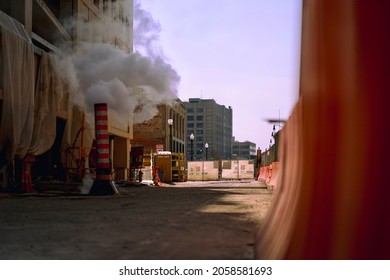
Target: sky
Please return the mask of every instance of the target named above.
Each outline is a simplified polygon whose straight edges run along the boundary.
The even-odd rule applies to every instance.
[[[180,77],[178,96],[183,102],[191,98],[214,99],[217,103],[233,109],[233,135],[237,141],[251,141],[263,150],[269,147],[273,125],[268,123],[265,119],[288,119],[298,98],[300,52],[301,14],[301,0],[143,0],[138,0],[141,8],[147,11],[159,25],[157,41],[167,61],[177,72]]]

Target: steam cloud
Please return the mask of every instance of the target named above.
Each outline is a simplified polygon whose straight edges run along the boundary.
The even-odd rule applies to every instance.
[[[177,98],[177,88],[180,78],[171,65],[167,63],[160,48],[156,47],[160,27],[150,14],[142,9],[137,1],[134,5],[134,46],[140,50],[129,54],[109,43],[80,43],[77,48],[70,48],[64,45],[60,48],[65,51],[65,55],[60,59],[58,64],[71,91],[75,94],[74,99],[75,104],[86,110],[92,112],[94,103],[107,103],[110,110],[118,116],[118,120],[130,118],[137,124],[152,118],[158,113],[157,105],[170,103]],[[95,34],[117,34],[117,29],[124,26],[112,21],[110,25],[104,24],[107,19],[103,18],[96,22],[83,23],[83,27]],[[129,5],[127,1],[115,2],[120,6]],[[71,21],[70,28],[74,27],[75,23]],[[110,28],[115,30],[108,30]]]

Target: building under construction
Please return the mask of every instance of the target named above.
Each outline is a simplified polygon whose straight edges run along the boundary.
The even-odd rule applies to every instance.
[[[154,175],[153,167],[158,167],[162,181],[166,182],[179,181],[185,180],[186,167],[185,166],[185,136],[186,126],[185,122],[186,114],[186,108],[183,102],[177,99],[170,105],[162,105],[158,107],[158,113],[154,118],[142,123],[134,124],[134,133],[131,141],[133,154],[132,160],[135,164],[132,165],[133,174],[137,174],[141,168],[145,179],[149,180],[153,179]],[[160,153],[169,151],[171,153]]]
[[[1,120],[0,131],[0,190],[32,191],[31,180],[37,179],[46,180],[81,180],[87,171],[93,173],[96,165],[96,157],[93,122],[91,122],[91,113],[76,105],[78,101],[73,92],[72,86],[63,79],[62,69],[58,65],[58,58],[62,51],[61,46],[76,50],[81,42],[100,42],[112,45],[126,53],[131,53],[133,49],[132,35],[133,25],[133,1],[97,0],[6,0],[0,2],[0,116]],[[130,167],[130,141],[133,136],[131,118],[123,120],[111,113],[109,107],[108,122],[109,146],[109,164],[115,179],[128,179]],[[91,23],[98,23],[104,26],[113,26],[119,23],[120,27],[114,32],[101,32],[91,27]],[[127,3],[126,9],[118,5]]]

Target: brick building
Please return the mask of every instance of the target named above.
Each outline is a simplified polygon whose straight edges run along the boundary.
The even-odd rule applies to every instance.
[[[186,110],[184,104],[178,99],[171,105],[160,105],[158,108],[158,114],[152,119],[142,123],[134,124],[133,138],[131,142],[132,146],[137,147],[144,147],[144,152],[156,152],[156,145],[162,145],[163,151],[170,151],[176,153],[184,153],[185,145],[185,126]],[[171,127],[168,122],[169,119],[173,119]]]

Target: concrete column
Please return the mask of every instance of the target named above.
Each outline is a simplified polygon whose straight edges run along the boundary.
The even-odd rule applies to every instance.
[[[116,170],[116,179],[127,180],[129,177],[129,173],[128,171],[130,167],[130,140],[126,138],[120,137],[115,137],[114,143],[113,157],[113,161],[114,167]]]

